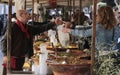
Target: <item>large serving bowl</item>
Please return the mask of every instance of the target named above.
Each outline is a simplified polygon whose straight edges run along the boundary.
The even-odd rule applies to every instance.
[[[66,64],[49,64],[49,65],[52,70],[54,74],[55,75],[89,75],[90,73],[90,64],[89,63],[87,64],[77,64],[79,65],[76,64],[72,65],[68,64],[70,65]],[[88,62],[87,60],[86,62]]]
[[[55,75],[89,75],[90,73],[90,65],[91,63],[90,56],[82,51],[78,50],[74,51],[76,50],[73,51],[70,53],[65,56],[67,57],[62,57],[63,56],[66,54],[62,53],[62,55],[61,57],[61,55],[61,54],[59,54],[59,51],[57,55],[58,55],[57,58],[53,58],[53,61],[52,62],[48,62],[48,64],[50,67],[54,74]]]

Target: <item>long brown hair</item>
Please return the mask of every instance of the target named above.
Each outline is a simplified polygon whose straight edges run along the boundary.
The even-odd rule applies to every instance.
[[[98,14],[100,17],[100,22],[104,27],[106,29],[110,29],[114,27],[115,26],[117,22],[113,11],[111,7],[109,6],[103,6],[98,9]]]

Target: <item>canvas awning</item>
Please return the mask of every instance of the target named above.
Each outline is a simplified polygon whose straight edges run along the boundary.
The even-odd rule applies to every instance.
[[[57,0],[57,5],[66,6],[68,5],[68,1],[71,1],[71,4],[73,4],[73,1],[75,1],[75,6],[79,6],[79,2],[80,0],[62,0]],[[93,1],[94,0],[82,0],[80,1],[82,1],[82,6],[87,6],[92,5]],[[48,0],[34,0],[34,2],[38,2],[39,4],[43,4],[45,6],[49,5],[48,4]],[[26,0],[26,7],[32,7],[32,0]],[[1,0],[0,2],[5,3],[9,2],[7,1],[9,0]],[[101,0],[97,0],[97,2],[103,1]],[[13,0],[13,5],[14,3],[14,1],[16,0]]]

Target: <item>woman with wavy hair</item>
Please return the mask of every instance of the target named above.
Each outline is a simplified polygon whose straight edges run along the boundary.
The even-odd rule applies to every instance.
[[[109,6],[103,6],[102,8],[101,6],[98,10],[97,16],[96,19],[97,24],[96,25],[96,45],[98,48],[99,50],[99,46],[101,50],[101,47],[98,45],[103,45],[106,46],[104,45],[108,46],[109,45],[110,47],[110,43],[111,45],[113,41],[116,42],[116,40],[114,40],[118,38],[115,38],[114,37],[116,28],[117,22],[113,11],[111,7]]]
[[[96,48],[97,50],[101,49],[101,46],[100,45],[104,46],[108,46],[105,48],[109,49],[108,48],[109,45],[110,47],[113,43],[111,42],[115,41],[113,42],[117,42],[118,36],[120,36],[120,34],[115,34],[117,33],[116,32],[118,33],[118,29],[116,25],[118,25],[115,23],[117,23],[114,13],[111,7],[109,6],[103,6],[99,8],[97,12],[96,19],[97,24],[96,25],[96,36],[95,40]],[[72,34],[73,35],[81,37],[85,37],[83,35],[83,31],[82,29],[76,30],[78,29],[73,29],[63,28],[63,32],[68,32]],[[87,28],[89,29],[84,30],[84,33],[86,33],[86,36],[92,36],[92,31],[91,33],[92,29],[91,28]],[[120,28],[119,31],[120,33]]]

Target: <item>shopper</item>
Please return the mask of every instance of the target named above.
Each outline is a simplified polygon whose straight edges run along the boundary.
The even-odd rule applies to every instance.
[[[27,23],[30,17],[29,16],[28,12],[24,10],[18,10],[16,13],[16,18],[17,18],[15,22],[12,23],[11,28],[11,57],[10,61],[11,69],[14,70],[22,70],[22,69],[25,59],[26,55],[29,59],[33,54],[33,36],[37,34],[41,33],[50,29],[54,27],[58,23],[56,21],[54,22],[54,20],[50,21],[52,22],[47,22],[47,23],[43,25],[38,25],[42,23],[36,23],[39,24],[34,26],[30,25],[27,25]],[[3,59],[3,63],[7,63],[8,58],[7,55],[7,37],[6,32],[2,38],[2,51],[4,55]],[[56,23],[55,25],[55,23],[56,22]]]
[[[116,37],[119,36],[120,36],[120,34],[119,35],[120,32],[117,31],[115,30],[117,30],[117,25],[116,27],[117,23],[116,25],[116,19],[113,11],[111,7],[107,6],[102,6],[104,7],[100,7],[98,10],[96,18],[97,23],[96,26],[96,35],[95,42],[97,51],[98,50],[102,48],[100,47],[105,46],[106,46],[105,50],[109,48],[107,47],[111,45],[113,41],[116,42],[118,41],[115,39],[119,39]],[[65,32],[69,32],[73,35],[83,37],[82,34],[83,34],[83,30],[71,29],[69,29],[63,28],[64,33]],[[92,36],[92,29],[86,29],[88,30],[84,30],[84,31],[88,37],[91,36]],[[116,35],[116,31],[117,32],[119,33],[117,33]],[[114,36],[115,34],[116,36]],[[100,46],[101,44],[102,46]]]

